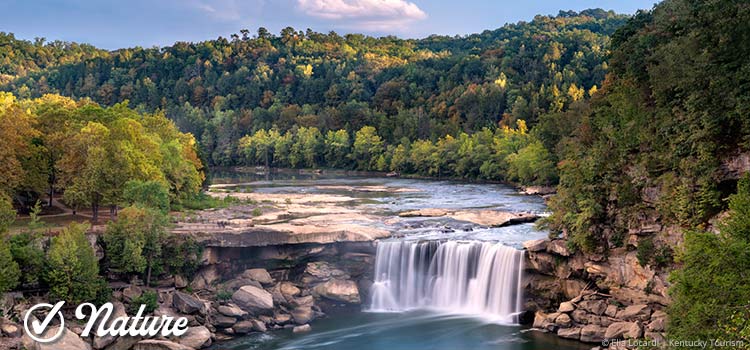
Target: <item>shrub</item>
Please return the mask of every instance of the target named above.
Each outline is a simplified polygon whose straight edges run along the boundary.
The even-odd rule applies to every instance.
[[[45,274],[45,281],[50,287],[50,295],[52,299],[65,301],[71,304],[79,304],[85,302],[98,302],[104,291],[104,284],[102,278],[98,275],[99,269],[98,262],[94,251],[85,234],[89,227],[87,224],[72,223],[63,229],[59,235],[53,239],[47,255],[47,270]]]
[[[233,293],[230,291],[225,289],[221,289],[223,290],[218,291],[217,296],[217,300],[222,301],[227,301],[231,300]]]
[[[750,259],[750,177],[746,176],[739,182],[737,194],[730,196],[729,204],[730,214],[720,225],[720,234],[705,232],[688,232],[685,236],[684,249],[677,260],[683,265],[680,269],[673,272],[669,279],[673,284],[670,291],[673,301],[668,310],[669,319],[668,334],[670,338],[682,340],[697,340],[714,339],[737,340],[748,334],[745,322],[738,322],[737,318],[745,318],[745,313],[738,311],[745,309],[750,299]]]
[[[19,266],[13,259],[9,245],[6,239],[0,233],[0,294],[14,289],[18,285],[21,273]]]
[[[652,238],[641,239],[638,243],[637,252],[637,258],[640,265],[644,267],[648,265],[651,261],[654,255],[655,251],[655,247]]]
[[[142,304],[146,306],[144,312],[150,314],[154,312],[158,307],[158,294],[154,291],[145,291],[138,297],[134,298],[129,306],[129,313],[132,315],[136,314]]]

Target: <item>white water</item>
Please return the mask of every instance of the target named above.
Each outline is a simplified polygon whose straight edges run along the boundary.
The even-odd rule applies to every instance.
[[[372,301],[370,311],[377,312],[390,312],[421,308],[435,309],[444,312],[481,316],[497,322],[510,324],[518,322],[517,316],[522,309],[522,272],[524,255],[522,251],[498,243],[474,241],[468,242],[450,241],[446,242],[432,241],[383,241],[378,244],[375,271],[375,282],[372,288]]]

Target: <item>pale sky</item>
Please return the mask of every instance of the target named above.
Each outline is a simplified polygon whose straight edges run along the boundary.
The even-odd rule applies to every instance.
[[[18,38],[29,39],[39,37],[88,43],[107,49],[138,46],[146,47],[171,45],[176,41],[198,41],[214,39],[219,36],[227,37],[243,28],[249,29],[253,34],[262,25],[275,34],[288,25],[302,31],[308,28],[321,32],[336,31],[340,34],[361,33],[379,36],[388,35],[410,38],[421,38],[431,34],[464,35],[498,28],[505,24],[532,20],[535,14],[554,15],[561,10],[581,10],[589,8],[601,8],[631,15],[639,9],[651,9],[656,0],[575,0],[565,1],[543,0],[510,1],[506,0],[473,0],[451,1],[423,0],[130,0],[126,1],[100,0],[0,0],[0,31],[15,33]]]

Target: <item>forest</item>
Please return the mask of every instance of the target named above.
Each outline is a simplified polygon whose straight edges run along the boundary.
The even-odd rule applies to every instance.
[[[247,165],[239,140],[244,136],[263,130],[277,129],[281,135],[296,127],[317,128],[322,134],[343,129],[353,141],[356,132],[366,126],[372,126],[386,145],[409,147],[416,139],[434,142],[449,135],[459,139],[460,133],[473,134],[487,128],[492,132],[504,126],[515,128],[518,120],[523,120],[532,128],[542,114],[567,110],[570,105],[588,97],[600,87],[608,68],[607,59],[610,36],[628,17],[597,9],[579,12],[561,12],[556,16],[537,16],[532,21],[509,24],[501,28],[463,37],[432,36],[421,40],[404,40],[393,37],[374,38],[356,34],[317,33],[286,28],[277,36],[262,28],[252,35],[247,29],[229,37],[197,43],[180,42],[165,48],[132,48],[106,52],[88,46],[69,43],[18,40],[11,34],[0,34],[0,90],[12,91],[18,98],[35,98],[50,93],[76,98],[86,97],[107,106],[128,100],[131,107],[143,112],[161,111],[184,132],[192,133],[199,142],[204,160],[210,165]],[[343,168],[362,168],[355,159],[349,159]]]

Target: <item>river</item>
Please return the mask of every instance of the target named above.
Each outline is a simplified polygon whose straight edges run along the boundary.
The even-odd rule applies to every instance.
[[[372,299],[364,302],[361,310],[339,312],[313,322],[311,333],[294,334],[288,329],[251,335],[218,345],[214,349],[248,350],[253,349],[416,349],[584,349],[589,347],[577,342],[567,341],[518,325],[516,315],[520,307],[520,284],[523,254],[519,250],[523,241],[542,238],[548,234],[530,223],[493,228],[446,218],[396,218],[399,212],[429,208],[464,210],[484,209],[523,212],[546,215],[546,207],[541,197],[520,195],[514,188],[499,184],[467,183],[455,181],[444,181],[352,176],[339,173],[305,174],[290,172],[268,176],[247,173],[226,172],[214,174],[213,183],[228,185],[235,191],[251,191],[257,193],[345,194],[356,199],[343,205],[365,207],[367,212],[384,218],[382,226],[394,233],[394,237],[380,241]]]

